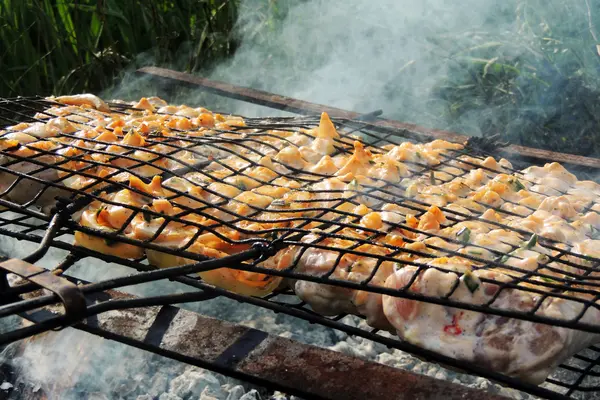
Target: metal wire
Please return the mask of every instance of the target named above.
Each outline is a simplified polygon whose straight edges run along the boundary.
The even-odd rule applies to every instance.
[[[598,374],[591,369],[598,364],[588,353],[598,354],[600,350],[593,346],[561,365],[553,376],[559,376],[560,380],[550,377],[546,383],[559,387],[549,390],[546,384],[541,387],[525,383],[517,379],[493,372],[487,369],[438,354],[389,336],[376,329],[370,330],[345,323],[345,314],[328,317],[321,316],[313,311],[303,302],[282,301],[281,294],[290,294],[290,292],[275,293],[263,299],[241,296],[206,284],[196,278],[185,276],[177,276],[173,280],[202,290],[202,292],[194,294],[195,298],[190,301],[202,301],[218,296],[225,297],[259,307],[268,309],[335,329],[353,336],[365,338],[392,348],[408,352],[428,361],[436,362],[493,380],[508,386],[545,398],[568,398],[567,396],[579,395],[600,390],[599,386],[588,383],[586,377],[594,377]],[[149,267],[139,262],[99,253],[83,248],[76,248],[60,265],[70,265],[74,260],[79,261],[92,257],[133,268],[139,271],[148,271]],[[130,281],[118,279],[99,283],[107,287],[117,288],[129,284]],[[21,236],[21,239],[39,243],[43,237],[34,235]],[[43,326],[60,326],[61,317],[60,314]],[[56,240],[53,246],[67,250],[69,244]],[[95,301],[99,306],[96,311],[113,305]],[[160,299],[150,299],[166,304],[167,297]],[[174,302],[182,302],[183,298],[169,299]],[[130,308],[129,304],[121,305],[123,309]],[[146,306],[143,298],[140,306]]]
[[[274,156],[295,142],[313,139],[307,131],[319,124],[316,117],[255,119],[245,119],[245,125],[210,127],[210,135],[205,129],[183,130],[173,127],[168,134],[151,130],[143,135],[144,146],[121,142],[129,131],[103,126],[103,130],[115,132],[120,142],[115,143],[80,134],[82,127],[97,128],[93,123],[99,112],[71,106],[68,114],[59,116],[79,127],[78,131],[54,135],[49,149],[29,143],[0,152],[7,160],[0,165],[0,172],[15,179],[0,195],[0,204],[10,210],[0,212],[0,220],[13,229],[0,228],[0,234],[41,243],[40,230],[49,232],[39,252],[30,257],[34,262],[49,245],[68,250],[73,254],[109,259],[143,270],[142,260],[125,260],[78,247],[57,238],[77,231],[103,238],[107,244],[125,243],[205,263],[207,258],[191,249],[201,235],[210,234],[228,248],[239,250],[262,244],[248,259],[293,247],[298,249],[292,262],[283,269],[268,268],[258,262],[230,264],[227,258],[205,264],[211,269],[223,267],[378,293],[507,317],[600,333],[600,323],[581,321],[588,309],[598,308],[596,302],[600,295],[597,271],[600,260],[591,256],[575,253],[553,238],[539,236],[536,243],[550,253],[549,261],[531,270],[507,264],[523,244],[507,243],[509,251],[503,251],[416,227],[408,223],[386,221],[380,228],[368,227],[360,222],[363,216],[352,209],[364,203],[377,212],[386,204],[399,204],[403,209],[393,211],[405,219],[410,215],[420,219],[431,209],[432,203],[407,194],[410,184],[420,180],[438,186],[467,176],[474,169],[481,169],[491,178],[506,173],[518,175],[521,184],[534,185],[520,171],[505,165],[494,170],[485,163],[486,152],[473,153],[448,149],[440,153],[441,163],[429,163],[426,158],[402,162],[406,170],[401,181],[377,178],[349,189],[329,189],[324,183],[331,175],[297,167]],[[481,277],[481,283],[497,286],[496,294],[480,305],[452,299],[458,287],[459,281],[442,297],[430,297],[408,290],[420,274],[427,269],[463,274],[437,265],[427,265],[426,260],[439,257],[455,257],[478,269],[500,268],[512,277],[507,283]],[[419,142],[431,139],[421,135],[376,127],[364,122],[333,119],[341,136],[335,139],[333,157],[353,154],[355,141],[359,139],[372,154],[385,154],[391,146],[408,140]],[[129,210],[129,216],[121,226],[103,230],[82,226],[77,219],[56,218],[51,230],[48,216],[33,207],[43,205],[44,195],[51,190],[59,191],[61,201],[54,208],[55,215],[73,215],[91,205],[96,208],[119,206]],[[491,209],[506,218],[525,217],[536,210],[526,207],[526,214],[474,200],[475,207],[465,206],[458,210],[440,203],[439,208],[447,218],[440,228],[450,228],[464,221],[480,221],[494,228],[513,232],[524,242],[530,239],[530,231],[483,217],[483,210]],[[0,99],[0,126],[28,121],[45,122],[58,116],[56,104],[40,98]],[[210,184],[237,186],[239,190],[269,186],[282,192],[288,192],[290,183],[295,181],[297,191],[308,196],[283,202],[274,196],[267,206],[231,197]],[[373,281],[383,263],[389,262],[418,268],[412,279],[401,289],[391,289]],[[154,175],[178,179],[188,185],[200,187],[206,198],[165,183],[168,194],[157,196],[127,184],[127,179],[133,175],[147,184]],[[161,197],[177,205],[178,211],[171,216],[146,207],[118,202],[110,196],[124,188],[149,200]],[[197,281],[182,275],[205,270],[200,263],[194,269],[175,269],[134,275],[126,280],[128,285],[171,277],[189,284]],[[582,305],[576,318],[564,319],[544,315],[540,310],[546,299],[564,299]],[[539,300],[527,311],[498,308],[494,302],[507,291],[527,292]],[[301,264],[301,258],[311,248],[334,254],[335,262],[319,274],[309,273]],[[373,261],[375,265],[367,276],[359,280],[345,279],[338,274],[346,257]],[[0,308],[0,317],[54,303],[56,298],[48,296],[10,303]],[[162,217],[160,225],[150,237],[140,240],[126,234],[131,222],[141,216],[149,222]],[[196,232],[176,247],[163,245],[160,238],[173,226],[183,226]],[[575,383],[550,382],[574,391],[585,391],[582,381],[592,370],[565,368],[581,374]],[[28,202],[20,203],[14,199],[23,182],[36,189]],[[424,243],[422,248],[409,248],[385,241],[389,234],[401,235],[403,244]],[[113,111],[124,115],[145,112],[123,104],[112,104]],[[274,166],[266,176],[257,173],[264,158],[269,156]],[[34,288],[30,285],[4,290],[12,298]],[[76,188],[66,184],[69,179],[81,179],[86,183]],[[58,175],[49,180],[41,175],[52,170]],[[336,328],[343,328],[338,316],[332,319]],[[491,252],[494,258],[483,257],[478,250]],[[120,286],[113,281],[116,286],[99,285],[99,291]],[[26,172],[20,172],[16,166],[27,164]],[[503,205],[520,205],[504,198]],[[445,247],[434,240],[442,240],[453,246]],[[261,301],[261,306],[275,302],[268,299]],[[378,341],[375,333],[368,338]],[[470,254],[467,247],[477,249]],[[176,118],[165,114],[163,119]],[[13,131],[5,128],[4,135]],[[509,383],[518,387],[519,381]]]

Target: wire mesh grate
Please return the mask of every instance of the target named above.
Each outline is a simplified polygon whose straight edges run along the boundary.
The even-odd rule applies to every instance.
[[[444,334],[457,336],[463,330],[454,319],[473,314],[480,325],[504,323],[509,318],[598,333],[598,298],[597,199],[600,194],[591,182],[577,182],[567,171],[554,165],[518,170],[509,162],[442,141],[422,143],[430,138],[373,126],[366,121],[333,119],[331,124],[316,117],[255,119],[215,114],[204,109],[174,108],[156,99],[135,104],[111,103],[105,112],[85,104],[67,106],[39,98],[0,100],[0,122],[11,127],[1,131],[2,154],[0,204],[9,210],[1,213],[1,234],[40,242],[52,215],[60,215],[60,235],[75,235],[78,247],[65,240],[54,240],[53,245],[80,254],[127,259],[128,265],[141,270],[144,258],[157,267],[173,267],[222,258],[228,263],[213,262],[207,270],[198,269],[204,281],[246,295],[262,296],[264,304],[278,304],[272,295],[291,288],[303,301],[294,307],[335,324],[346,313],[362,316],[376,329],[395,330],[377,303],[403,298],[442,306],[451,322],[443,326]],[[572,393],[595,390],[586,385],[587,376],[594,376],[595,357],[583,356],[587,366],[562,366],[570,374],[579,374],[573,382],[547,381]],[[552,331],[547,338],[549,344],[565,331]],[[230,257],[246,252],[250,255],[232,264]],[[409,315],[414,302],[398,301],[395,306],[407,306]],[[437,281],[436,293],[427,290],[427,281]],[[368,337],[381,341],[374,332]]]

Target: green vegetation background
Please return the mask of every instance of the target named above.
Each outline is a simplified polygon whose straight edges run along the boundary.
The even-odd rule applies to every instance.
[[[506,139],[516,143],[593,156],[600,156],[600,59],[596,27],[600,27],[600,0],[506,0],[512,4],[505,15],[498,15],[504,27],[508,22],[514,29],[499,33],[491,20],[489,32],[477,32],[472,35],[427,38],[440,49],[440,62],[447,63],[447,77],[437,85],[432,100],[436,110],[445,110],[438,115],[416,114],[412,122],[422,122],[426,117],[430,125],[467,133],[479,131],[489,135],[500,133]],[[232,55],[239,43],[234,27],[241,7],[238,0],[0,0],[0,97],[94,92],[98,93],[117,84],[125,72],[149,64],[202,74]],[[251,17],[262,23],[253,25],[254,32],[242,32],[260,45],[268,47],[270,38],[275,34],[289,6],[303,0],[264,0],[255,2]]]

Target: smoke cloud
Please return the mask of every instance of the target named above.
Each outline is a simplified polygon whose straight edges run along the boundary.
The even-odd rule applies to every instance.
[[[499,133],[513,143],[590,155],[600,155],[600,106],[596,100],[600,87],[600,61],[596,26],[600,27],[600,0],[508,0],[500,2],[489,0],[466,0],[461,2],[404,0],[241,0],[235,32],[239,44],[233,57],[210,71],[200,71],[202,76],[363,113],[382,108],[385,117],[430,127],[481,136]],[[196,90],[178,88],[167,96],[171,101],[205,106],[220,111],[252,116],[280,115],[278,111],[212,95]],[[139,56],[120,85],[103,93],[103,97],[132,99],[159,93],[152,80],[134,78],[133,72],[140,66],[155,64],[149,52]]]
[[[363,113],[382,108],[385,117],[479,136],[498,125],[517,130],[528,124],[542,124],[563,111],[560,98],[564,92],[566,78],[560,72],[565,64],[582,71],[598,68],[598,56],[595,52],[593,20],[600,9],[598,0],[576,0],[565,2],[554,0],[464,0],[460,2],[439,0],[242,0],[236,29],[240,44],[233,58],[209,72],[211,78]],[[51,385],[66,375],[88,383],[99,375],[97,390],[108,396],[119,391],[121,374],[130,377],[147,356],[68,329],[62,333],[46,335],[15,360],[7,350],[0,356],[1,362],[11,362],[24,376],[59,398],[61,391]],[[328,347],[338,340],[329,330],[306,326],[266,312],[249,315],[236,303],[219,300],[189,308],[299,339],[308,339]],[[172,101],[192,103],[248,116],[275,115],[276,111],[186,90],[177,93]],[[102,97],[131,99],[158,94],[150,80],[133,78],[135,67],[154,64],[150,56],[141,54],[122,84],[103,93]],[[129,270],[98,262],[91,265],[75,267],[69,272],[83,279],[95,280],[125,274]],[[93,356],[100,360],[84,373],[68,366],[84,365],[79,345],[85,349],[95,348]],[[13,256],[24,255],[34,248],[7,239],[0,248]],[[134,359],[127,370],[108,368],[115,359]],[[507,91],[502,103],[489,102],[490,90]],[[127,288],[130,293],[151,294],[157,287]],[[564,19],[561,28],[548,23],[547,14]],[[60,359],[67,360],[65,368],[54,371],[51,364]],[[554,38],[557,30],[571,41],[559,44]],[[503,87],[503,79],[511,79],[517,86]],[[597,82],[585,81],[586,88],[598,88]],[[530,94],[533,83],[544,89]],[[465,76],[474,83],[464,86]],[[529,115],[527,122],[523,120],[524,113]],[[47,257],[43,261],[54,267]],[[166,382],[160,389],[167,392]]]
[[[513,1],[499,2],[469,0],[460,2],[405,0],[379,0],[366,2],[359,0],[323,0],[297,1],[285,11],[281,9],[283,2],[267,2],[259,0],[244,0],[237,29],[242,44],[231,61],[219,67],[211,74],[212,78],[359,112],[383,109],[387,117],[434,126],[445,125],[440,119],[443,105],[432,102],[434,88],[448,76],[452,62],[450,52],[455,49],[447,47],[444,42],[460,40],[464,44],[477,40],[478,31],[499,34],[513,27],[507,25],[499,26],[490,23],[510,11]],[[272,27],[265,28],[266,21],[275,20]]]
[[[241,43],[233,58],[210,73],[212,78],[363,113],[382,108],[386,117],[425,126],[475,135],[502,133],[512,142],[538,147],[551,146],[567,152],[599,153],[600,144],[595,133],[600,127],[594,115],[600,115],[596,100],[599,83],[600,60],[598,56],[596,24],[600,26],[600,0],[549,1],[531,0],[468,0],[457,2],[438,0],[329,0],[283,1],[243,0],[237,30]],[[256,116],[274,113],[235,104],[232,111]]]

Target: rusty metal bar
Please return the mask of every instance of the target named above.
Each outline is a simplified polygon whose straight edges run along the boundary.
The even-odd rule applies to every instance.
[[[174,83],[180,85],[204,90],[219,95],[263,106],[300,114],[318,114],[324,111],[334,117],[354,119],[361,115],[355,112],[309,102],[250,88],[242,87],[163,68],[153,67],[145,67],[138,70],[139,74],[149,75],[165,83],[165,87],[172,88]],[[588,168],[600,169],[600,159],[556,152],[516,145],[510,145],[499,152],[509,155],[517,155],[522,158],[538,163],[552,161]],[[459,143],[463,143],[470,137],[460,134],[442,130],[432,129],[388,119],[379,119],[370,123],[379,127],[395,129]]]
[[[70,322],[76,321],[85,316],[87,306],[86,301],[82,293],[76,285],[68,280],[54,274],[50,271],[19,259],[10,259],[0,263],[0,269],[12,273],[56,294],[63,303],[65,319]]]
[[[312,399],[435,399],[502,399],[503,397],[444,381],[349,356],[336,352],[268,334],[262,331],[229,323],[171,306],[161,306],[112,311],[88,318],[85,322],[73,326],[78,329],[148,351],[273,389]],[[28,320],[38,324],[54,312],[53,307],[21,315]],[[100,301],[129,299],[134,297],[114,290],[96,295]],[[131,329],[133,321],[142,329]]]

